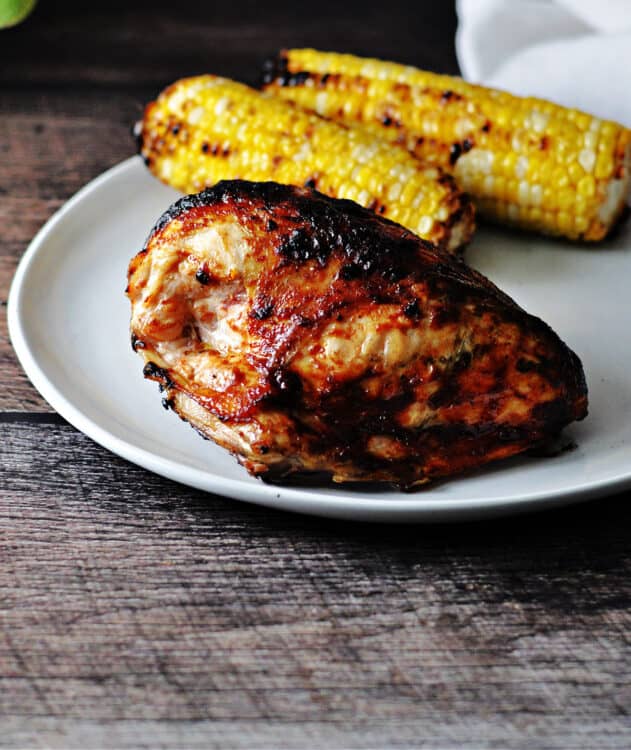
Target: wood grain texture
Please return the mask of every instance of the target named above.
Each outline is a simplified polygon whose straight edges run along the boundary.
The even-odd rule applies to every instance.
[[[144,102],[151,95],[125,92],[112,99],[97,91],[87,91],[76,97],[41,91],[36,95],[29,91],[17,90],[0,94],[0,120],[2,127],[0,138],[0,225],[3,229],[0,245],[0,377],[5,386],[0,393],[0,410],[15,411],[51,411],[49,407],[30,384],[18,363],[9,341],[6,318],[6,305],[10,284],[18,262],[29,242],[49,217],[80,188],[106,169],[132,154],[134,146],[129,127],[141,114]]]
[[[388,4],[354,1],[322,0],[315,6],[305,7],[277,0],[262,3],[251,0],[239,0],[221,5],[190,1],[183,6],[168,0],[123,2],[95,0],[89,4],[67,1],[63,3],[40,3],[27,23],[3,33],[4,60],[0,73],[0,84],[15,86],[47,84],[51,86],[94,85],[116,89],[149,85],[161,87],[178,77],[211,71],[253,83],[258,82],[261,61],[286,46],[310,46],[382,57],[450,73],[458,73],[453,44],[455,17],[452,3],[410,2],[391,0]]]
[[[31,745],[37,736],[47,746],[169,747],[333,746],[508,747],[625,747],[629,737],[631,593],[630,506],[624,497],[516,520],[442,527],[386,527],[327,522],[247,506],[177,486],[114,457],[65,424],[0,424],[5,479],[0,524],[4,531],[0,700],[5,746]]]
[[[577,507],[505,521],[440,527],[386,527],[327,522],[255,507],[194,491],[158,477],[109,454],[55,415],[24,377],[7,340],[6,300],[15,265],[36,230],[76,189],[134,151],[128,129],[147,101],[174,78],[207,70],[254,83],[261,59],[285,45],[312,45],[392,58],[445,72],[456,72],[453,44],[455,21],[452,3],[342,3],[325,0],[316,6],[242,0],[224,4],[96,0],[88,4],[69,1],[40,4],[25,24],[0,33],[0,372],[0,394],[0,747],[97,748],[628,748],[631,743],[630,493]]]

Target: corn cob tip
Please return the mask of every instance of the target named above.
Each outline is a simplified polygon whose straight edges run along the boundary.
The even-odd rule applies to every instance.
[[[471,195],[482,215],[494,221],[575,240],[597,242],[609,234],[623,214],[631,183],[631,132],[619,124],[535,98],[526,98],[468,83],[462,79],[424,71],[396,63],[310,49],[283,50],[267,71],[265,90],[339,122],[355,124],[392,143],[400,144],[421,160],[437,166],[453,174],[459,187]]]

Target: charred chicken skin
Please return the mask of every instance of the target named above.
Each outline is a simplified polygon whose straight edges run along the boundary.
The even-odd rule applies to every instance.
[[[528,314],[484,277],[446,252],[352,202],[332,199],[310,189],[267,183],[227,181],[177,202],[160,219],[129,268],[132,346],[145,359],[144,376],[160,382],[165,404],[209,438],[231,451],[250,473],[271,481],[306,472],[326,472],[335,481],[385,481],[407,488],[517,454],[556,435],[566,425],[587,415],[587,390],[580,360],[543,321]]]

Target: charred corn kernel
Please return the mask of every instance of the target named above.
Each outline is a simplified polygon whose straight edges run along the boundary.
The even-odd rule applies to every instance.
[[[185,192],[198,191],[223,179],[271,180],[287,184],[312,186],[333,197],[352,199],[417,232],[422,227],[421,236],[453,251],[467,243],[474,229],[474,210],[470,199],[457,187],[453,178],[434,167],[423,164],[402,146],[396,146],[359,127],[350,127],[325,119],[273,96],[256,91],[242,84],[212,76],[202,76],[182,80],[169,87],[146,109],[140,132],[140,151],[152,172],[163,181]]]
[[[432,73],[393,63],[307,49],[294,49],[283,52],[276,62],[268,67],[264,78],[266,90],[334,119],[357,123],[391,141],[403,144],[418,157],[453,173],[459,185],[470,192],[484,216],[552,234],[561,234],[573,239],[602,240],[622,213],[631,182],[631,131],[618,124],[534,98],[525,98],[467,83],[461,79]],[[542,214],[535,219],[527,208],[539,199],[535,184],[541,185]],[[514,208],[509,211],[503,201],[513,202]],[[524,180],[532,185],[529,191],[521,184]],[[570,192],[575,196],[574,204],[568,200]]]

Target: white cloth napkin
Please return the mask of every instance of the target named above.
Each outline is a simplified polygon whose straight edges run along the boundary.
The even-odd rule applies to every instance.
[[[631,126],[631,0],[457,0],[459,23],[456,38],[456,50],[462,73],[466,79],[526,96],[530,95],[544,98]]]

